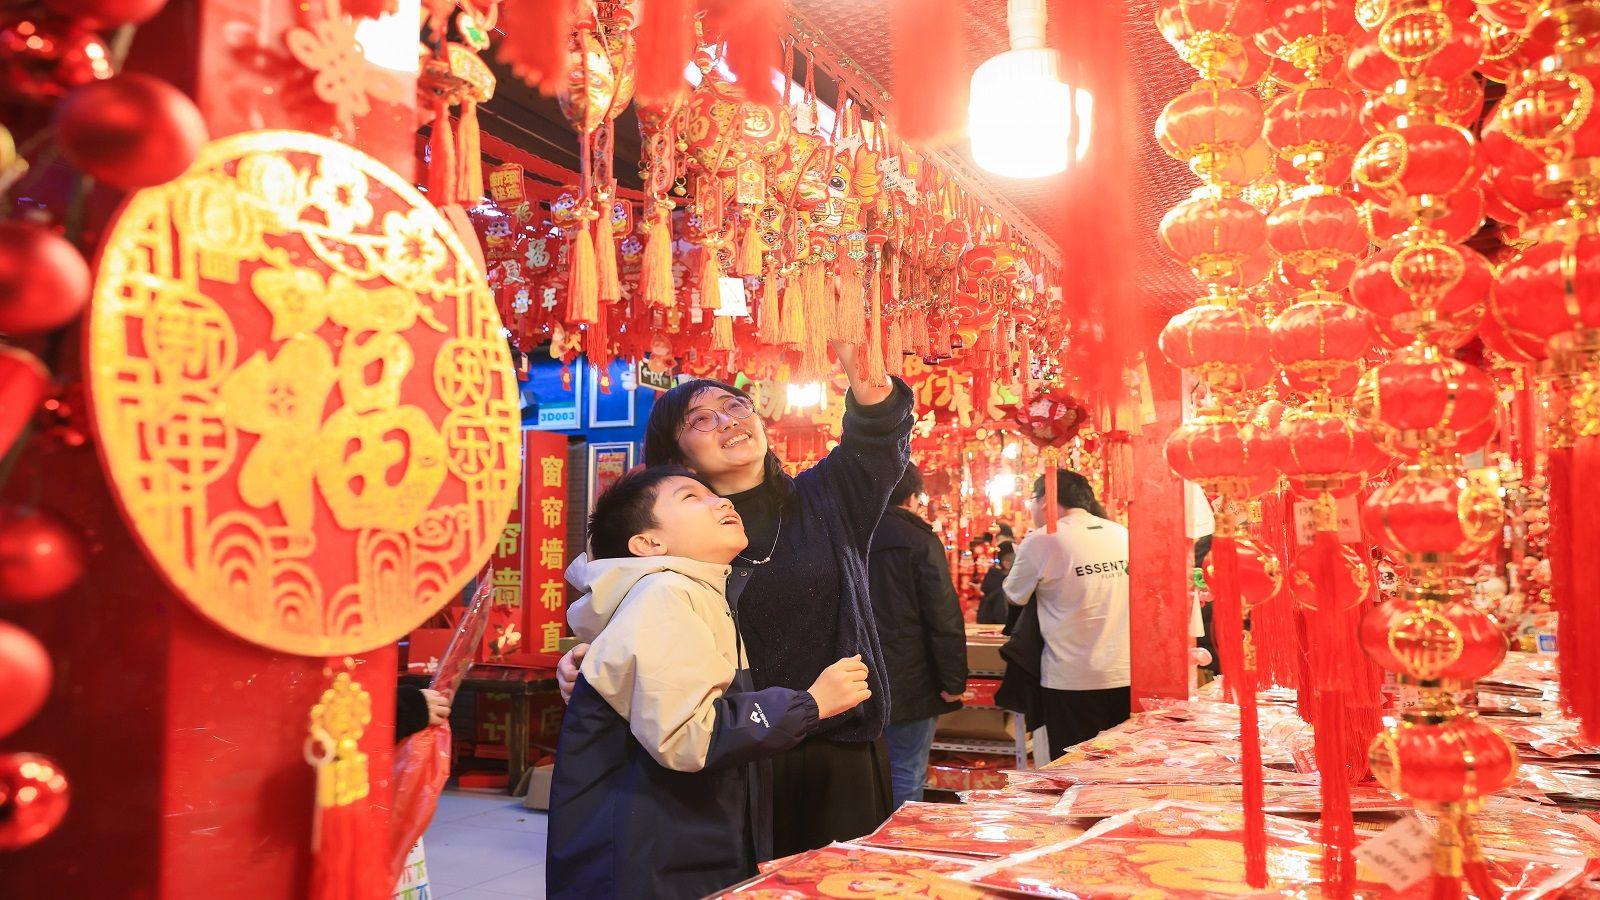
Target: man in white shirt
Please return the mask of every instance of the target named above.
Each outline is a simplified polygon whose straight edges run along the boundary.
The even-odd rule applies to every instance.
[[[1126,720],[1130,713],[1128,534],[1124,527],[1107,519],[1086,478],[1076,473],[1059,470],[1057,496],[1062,512],[1055,535],[1045,530],[1044,478],[1037,479],[1030,507],[1036,527],[1018,545],[1015,562],[1002,587],[1010,603],[1021,606],[1034,599],[1045,646],[1040,666],[1045,724],[1052,759],[1061,755],[1066,749]]]

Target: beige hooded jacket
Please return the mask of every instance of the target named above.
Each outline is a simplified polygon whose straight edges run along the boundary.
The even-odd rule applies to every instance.
[[[567,568],[567,580],[586,594],[569,608],[568,622],[578,639],[591,645],[581,665],[581,675],[629,725],[632,734],[659,764],[670,769],[694,773],[705,767],[716,722],[716,701],[728,688],[741,666],[735,623],[724,593],[731,567],[679,557],[616,558],[591,561],[582,554]]]

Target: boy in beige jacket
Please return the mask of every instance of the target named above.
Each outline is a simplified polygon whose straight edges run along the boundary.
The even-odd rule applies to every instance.
[[[590,523],[591,558],[581,557],[568,569],[568,579],[586,595],[569,609],[568,622],[579,639],[591,644],[563,722],[552,791],[547,858],[548,897],[701,897],[755,874],[757,861],[770,857],[771,824],[763,800],[764,763],[771,755],[797,744],[823,720],[847,711],[867,698],[866,667],[857,657],[837,661],[804,693],[779,687],[753,691],[738,632],[737,603],[743,580],[729,585],[730,561],[747,545],[742,522],[729,501],[717,496],[684,468],[660,467],[629,473],[598,500]]]

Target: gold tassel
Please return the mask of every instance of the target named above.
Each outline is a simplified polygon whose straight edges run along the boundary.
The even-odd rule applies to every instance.
[[[804,308],[803,274],[796,272],[787,278],[783,293],[782,306],[782,345],[794,349],[802,349],[805,341],[806,324]]]
[[[598,316],[598,288],[595,249],[587,220],[574,231],[569,272],[567,321],[569,325],[594,324]]]
[[[867,340],[862,277],[864,267],[854,260],[842,259],[838,279],[839,286],[836,311],[838,329],[837,340],[859,346]]]
[[[870,320],[865,323],[867,351],[867,382],[872,385],[881,385],[887,381],[887,371],[885,361],[882,330],[882,274],[879,263],[875,263],[871,271],[870,306]]]
[[[699,306],[709,314],[714,314],[721,306],[721,292],[720,285],[721,271],[718,261],[717,247],[709,241],[702,245],[702,267],[699,283],[700,298]]]
[[[438,95],[435,104],[435,112],[429,146],[429,157],[428,190],[432,202],[439,206],[449,205],[456,200],[456,176],[457,162],[455,156],[456,148],[449,114],[450,104],[446,95]]]
[[[733,328],[733,316],[714,315],[713,330],[713,350],[732,352],[735,348]]]
[[[802,299],[806,324],[802,345],[803,357],[802,370],[809,377],[816,377],[827,370],[827,343],[837,331],[835,320],[835,303],[832,298],[825,263],[819,259],[806,263]]]
[[[612,303],[621,299],[621,286],[618,272],[617,251],[612,215],[611,203],[602,203],[595,226],[595,250],[597,257],[598,298],[601,303]]]
[[[887,371],[893,374],[904,376],[904,337],[903,316],[897,315],[890,318],[884,352],[885,362]]]
[[[466,207],[476,206],[484,198],[484,187],[480,143],[478,103],[468,96],[462,102],[457,139],[456,159],[458,170],[456,181],[456,191],[459,202]]]
[[[775,271],[769,271],[763,279],[761,299],[757,315],[758,322],[757,341],[761,344],[769,346],[779,346],[783,344],[782,318],[779,303],[779,296],[777,288],[777,276]]]
[[[672,270],[672,243],[669,211],[672,205],[667,202],[658,202],[656,219],[648,226],[647,242],[641,262],[640,281],[646,308],[667,308],[675,305]]]
[[[763,267],[763,244],[757,228],[757,217],[753,210],[749,215],[737,257],[737,270],[739,275],[749,277],[760,275]]]

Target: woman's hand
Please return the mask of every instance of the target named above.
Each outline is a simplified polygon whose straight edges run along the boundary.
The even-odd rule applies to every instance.
[[[838,342],[831,342],[831,346],[849,382],[851,392],[859,404],[871,406],[886,400],[893,393],[893,382],[886,378],[881,384],[871,384],[867,382],[858,363],[859,348],[853,344]]]
[[[589,647],[587,643],[577,645],[560,659],[557,668],[557,676],[558,686],[564,703],[570,703],[572,694],[582,661]]]
[[[448,723],[451,706],[450,700],[442,693],[429,689],[422,689],[421,693],[425,702],[428,714],[428,726],[444,725]]]

